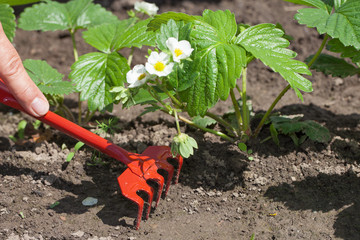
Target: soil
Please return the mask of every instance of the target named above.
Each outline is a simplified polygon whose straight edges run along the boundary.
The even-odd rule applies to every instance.
[[[27,126],[26,141],[15,143],[8,137],[16,134],[18,122],[24,119],[32,121],[28,116],[3,106],[0,107],[0,239],[145,239],[149,240],[170,239],[250,239],[253,233],[256,239],[338,239],[355,240],[360,239],[360,123],[360,86],[358,76],[340,79],[313,72],[313,76],[309,78],[313,83],[314,93],[304,94],[304,103],[300,102],[293,92],[287,93],[275,109],[285,114],[303,114],[305,119],[313,119],[330,129],[332,141],[325,145],[307,140],[299,147],[295,147],[290,138],[280,138],[280,148],[270,141],[252,146],[254,160],[251,161],[234,146],[216,137],[182,126],[184,130],[198,141],[199,148],[192,157],[185,159],[178,184],[171,186],[168,194],[151,214],[149,220],[141,222],[139,231],[132,228],[138,208],[121,195],[116,179],[125,169],[124,165],[103,156],[96,159],[91,148],[82,148],[69,164],[64,161],[76,142],[55,130],[40,128],[47,133],[44,141],[34,143],[34,130]],[[237,21],[251,24],[280,22],[288,34],[294,37],[291,46],[301,60],[314,53],[322,41],[315,30],[301,26],[292,18],[298,8],[292,4],[279,0],[247,1],[243,0],[183,1],[158,1],[161,11],[179,11],[198,15],[205,9],[229,9],[235,13]],[[113,138],[114,142],[127,150],[141,152],[149,145],[168,145],[176,132],[173,120],[161,114],[155,113],[137,117],[143,108],[137,107],[130,110],[117,109],[99,120],[118,117],[120,130]],[[15,39],[15,45],[22,59],[43,59],[64,74],[68,75],[73,59],[70,36],[64,32],[29,32],[18,30]],[[252,100],[255,111],[264,111],[287,83],[257,61],[249,67],[248,93]],[[131,6],[132,0],[103,1],[104,5],[121,18],[126,18],[126,12]],[[93,50],[83,43],[80,34],[77,38],[80,55]],[[84,207],[81,202],[88,197],[98,198],[98,204],[92,207]],[[215,111],[219,113],[227,111],[227,101],[216,106]],[[65,102],[76,111],[76,105],[71,96]],[[135,61],[143,62],[141,51],[135,53]],[[265,139],[270,133],[264,129],[259,138]],[[60,203],[54,207],[49,207],[56,202]]]

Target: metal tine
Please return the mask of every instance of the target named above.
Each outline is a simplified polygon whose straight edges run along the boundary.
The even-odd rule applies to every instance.
[[[157,207],[161,197],[163,191],[164,183],[164,177],[157,172],[157,167],[154,167],[150,169],[144,174],[144,178],[147,180],[149,180],[155,182],[158,186],[157,191],[157,195],[155,204],[155,208]]]
[[[148,207],[146,211],[145,219],[149,218],[150,211],[154,193],[154,189],[147,184],[145,179],[135,174],[128,168],[118,177],[118,182],[123,195],[137,204],[138,208],[138,213],[135,225],[135,228],[138,229],[143,215],[144,205],[145,201],[138,195],[138,191],[142,191],[148,194]]]
[[[166,184],[164,194],[164,196],[166,196],[171,184],[171,181],[173,177],[174,172],[174,168],[171,164],[166,161],[156,161],[156,163],[155,163],[158,169],[161,169],[167,172],[168,173],[167,176]]]

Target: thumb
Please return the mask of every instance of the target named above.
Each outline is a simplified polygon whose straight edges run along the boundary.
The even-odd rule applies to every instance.
[[[0,78],[3,79],[9,90],[17,100],[22,107],[29,113],[36,117],[39,117],[44,115],[48,112],[49,108],[49,104],[46,98],[42,93],[37,87],[35,83],[31,80],[26,71],[18,54],[15,49],[6,36],[0,22]]]

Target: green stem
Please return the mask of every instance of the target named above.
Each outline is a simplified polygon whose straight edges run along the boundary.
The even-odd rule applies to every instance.
[[[73,51],[75,62],[78,61],[78,53],[76,44],[75,35],[76,30],[71,29],[70,31],[69,29],[71,37],[73,46]]]
[[[61,106],[60,104],[60,106],[69,117],[72,122],[75,122],[76,121],[74,116],[73,114],[67,106],[62,104]]]
[[[307,65],[308,65],[309,69],[317,59],[321,53],[324,48],[329,37],[330,36],[326,34],[325,33],[324,38],[321,45],[316,53]]]
[[[177,131],[178,131],[178,135],[182,134],[181,133],[180,125],[179,122],[178,115],[176,109],[173,109],[175,119],[176,123]]]
[[[133,59],[133,55],[134,53],[135,47],[132,47],[131,50],[130,54],[128,58],[128,64],[131,68],[132,61]]]
[[[236,135],[236,131],[233,126],[222,118],[212,113],[208,112],[206,112],[206,116],[207,116],[213,119],[223,126],[224,127],[230,132],[235,135]]]
[[[96,111],[92,111],[91,113],[91,111],[87,111],[87,112],[84,122],[87,123],[91,120],[94,115],[95,115]]]
[[[179,119],[189,125],[202,130],[203,131],[211,133],[221,137],[222,138],[233,143],[236,141],[232,138],[221,132],[215,130],[200,126],[196,124],[190,120],[184,117],[180,116],[179,115]]]
[[[189,125],[204,131],[207,132],[208,132],[221,137],[224,139],[233,143],[236,141],[232,138],[221,132],[210,129],[196,124],[190,120],[186,118],[176,114],[177,118]],[[171,107],[163,102],[159,97],[152,93],[153,88],[151,87],[153,86],[148,86],[148,90],[151,95],[162,105],[165,107],[160,110],[172,116],[175,116],[175,114],[171,114],[172,112],[176,112],[176,109],[171,108]],[[180,126],[176,126],[178,127],[178,133],[182,133],[180,131]],[[157,106],[154,102],[153,106]]]
[[[284,88],[271,105],[261,120],[256,129],[253,135],[253,138],[256,138],[260,131],[263,125],[271,113],[275,106],[284,95],[291,87],[289,84],[288,86]]]
[[[238,126],[237,132],[240,137],[241,135],[241,133],[243,122],[241,115],[240,109],[236,99],[235,96],[233,89],[230,89],[230,94],[233,105],[235,112],[236,117]]]
[[[169,96],[169,97],[176,106],[176,107],[181,108],[183,108],[183,104],[174,96],[168,91],[166,87],[163,87],[163,85],[160,81],[159,79],[156,79],[157,86]]]
[[[284,88],[276,98],[267,111],[261,120],[254,133],[252,137],[255,138],[256,138],[263,126],[263,125],[267,119],[270,115],[276,105],[279,101],[284,95],[291,87],[290,84]],[[326,33],[325,35],[321,45],[316,53],[307,65],[310,68],[316,60],[320,55],[325,46],[327,41],[329,37]]]
[[[76,43],[75,36],[76,30],[70,29],[70,33],[72,41],[73,47],[73,51],[75,62],[79,61],[78,60],[78,53]],[[82,119],[82,102],[80,98],[80,91],[78,94],[78,124],[81,125]]]
[[[242,104],[243,116],[242,114],[243,120],[243,129],[247,134],[251,134],[248,132],[249,126],[249,116],[247,104],[247,85],[246,87],[247,81],[247,68],[243,68],[242,75],[242,94],[241,92],[242,100]]]

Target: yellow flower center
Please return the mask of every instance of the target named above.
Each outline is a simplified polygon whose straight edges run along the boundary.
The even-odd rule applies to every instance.
[[[183,54],[183,51],[181,49],[177,48],[174,50],[174,52],[176,56],[177,57],[178,57]]]
[[[146,76],[146,74],[144,73],[142,74],[138,77],[138,81],[139,81],[145,78]]]
[[[165,64],[161,63],[163,62],[158,61],[154,66],[155,70],[161,72],[165,69]]]

